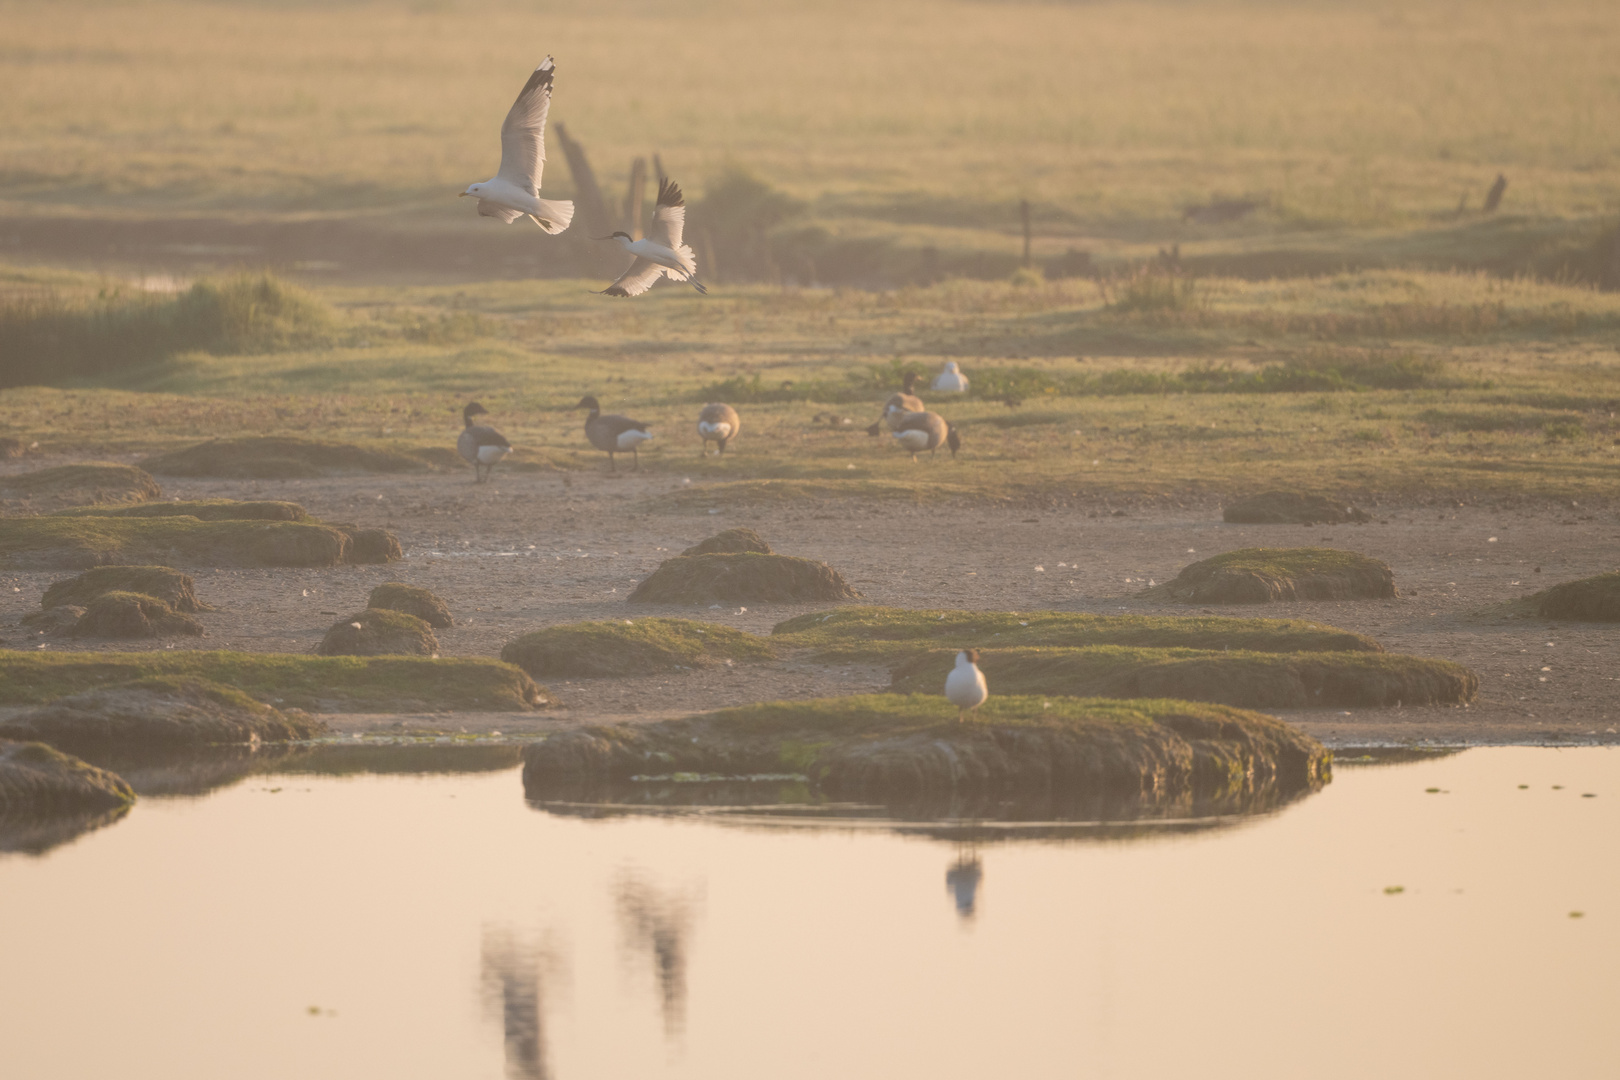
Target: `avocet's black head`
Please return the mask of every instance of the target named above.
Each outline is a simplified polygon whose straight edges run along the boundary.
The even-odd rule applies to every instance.
[[[628,242],[633,242],[634,238],[627,233],[622,231],[616,231],[607,236],[598,238],[595,238],[599,240],[607,240],[621,238]]]
[[[470,423],[473,416],[480,415],[487,415],[488,411],[479,402],[470,402],[463,410],[464,420]]]
[[[576,409],[583,408],[590,410],[593,414],[600,411],[600,407],[597,399],[593,396],[588,395],[583,397],[575,407]]]

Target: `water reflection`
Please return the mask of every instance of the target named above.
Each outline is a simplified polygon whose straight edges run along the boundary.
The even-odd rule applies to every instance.
[[[946,873],[946,886],[953,897],[958,915],[965,921],[971,921],[976,914],[977,892],[983,878],[982,862],[973,849],[970,847],[960,852]]]
[[[61,845],[74,840],[87,833],[109,825],[123,818],[129,811],[128,806],[88,814],[72,813],[36,816],[21,814],[0,815],[0,854],[13,853],[31,855],[41,855]]]
[[[543,1011],[543,972],[550,958],[544,949],[537,944],[522,941],[508,928],[485,928],[481,953],[481,966],[487,1010],[500,1016],[504,1038],[506,1075],[514,1080],[549,1080]]]
[[[655,982],[659,995],[666,1039],[677,1039],[684,1029],[687,991],[687,961],[693,904],[689,897],[656,887],[634,876],[621,880],[617,890],[617,906],[627,945],[631,953],[641,953],[651,960]]]

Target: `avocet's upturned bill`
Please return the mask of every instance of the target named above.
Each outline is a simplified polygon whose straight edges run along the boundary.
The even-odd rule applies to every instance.
[[[657,202],[648,236],[636,241],[627,233],[620,231],[599,239],[615,241],[635,258],[629,268],[602,293],[609,296],[628,297],[644,294],[661,276],[690,283],[701,295],[708,291],[696,276],[695,256],[691,248],[682,243],[685,208],[682,191],[672,180],[666,179],[660,182]]]
[[[544,131],[553,87],[555,64],[548,55],[534,71],[512,106],[502,126],[502,156],[498,173],[490,180],[470,185],[461,195],[477,198],[479,215],[498,218],[507,225],[526,215],[548,234],[557,234],[567,229],[575,212],[572,201],[547,200],[538,198],[545,158]]]

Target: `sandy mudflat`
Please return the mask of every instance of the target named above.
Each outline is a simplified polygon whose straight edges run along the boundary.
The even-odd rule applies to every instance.
[[[568,621],[666,614],[710,619],[758,633],[810,606],[683,608],[625,604],[625,595],[662,560],[723,527],[753,526],[783,553],[822,559],[842,572],[870,603],[896,606],[1297,617],[1371,634],[1390,650],[1457,660],[1480,673],[1482,692],[1471,707],[1296,711],[1282,714],[1331,744],[1616,742],[1620,723],[1620,624],[1562,624],[1506,616],[1498,606],[1551,584],[1620,567],[1620,515],[1615,508],[1546,503],[1518,507],[1381,505],[1376,523],[1352,526],[1240,526],[1223,524],[1216,502],[1142,503],[1116,518],[1120,500],[1062,509],[990,506],[915,506],[851,500],[697,512],[661,508],[654,498],[684,485],[673,473],[610,476],[604,471],[506,474],[479,488],[456,475],[367,476],[285,481],[162,480],[166,497],[294,500],[323,519],[385,526],[397,532],[408,555],[402,564],[320,570],[192,570],[200,597],[221,609],[203,616],[207,637],[173,642],[172,647],[309,652],[335,617],[359,610],[373,585],[394,579],[429,588],[448,600],[459,625],[438,633],[445,656],[495,656],[505,642],[525,630]],[[788,662],[722,667],[680,675],[548,682],[561,707],[539,713],[332,717],[343,731],[419,727],[518,734],[578,723],[656,719],[749,701],[875,691],[889,682],[884,668]],[[1140,601],[1139,591],[1197,559],[1241,546],[1341,546],[1385,560],[1395,568],[1399,599],[1189,608]],[[0,641],[9,648],[38,645],[16,623],[65,572],[0,573]],[[152,647],[51,641],[47,649]]]

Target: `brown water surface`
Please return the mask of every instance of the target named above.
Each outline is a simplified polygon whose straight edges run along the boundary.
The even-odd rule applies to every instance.
[[[1495,747],[1382,767],[1341,766],[1328,788],[1277,813],[1210,828],[999,827],[963,838],[875,821],[774,821],[760,811],[584,817],[526,806],[516,770],[457,775],[257,775],[199,797],[145,799],[124,819],[38,855],[0,855],[0,1043],[7,1080],[86,1078],[773,1078],[1610,1076],[1620,1054],[1620,753]]]

